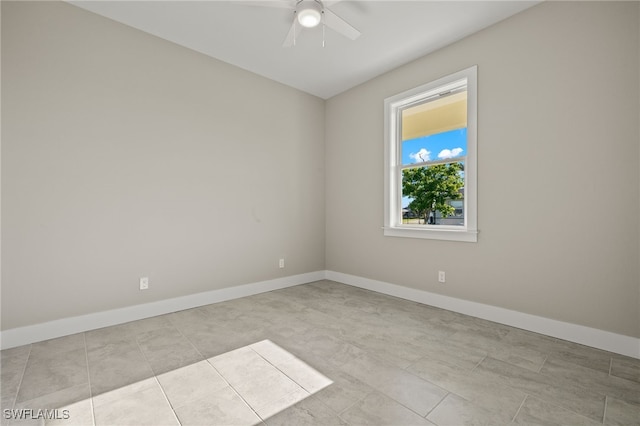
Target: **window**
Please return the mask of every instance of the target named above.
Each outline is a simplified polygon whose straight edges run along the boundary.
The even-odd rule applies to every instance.
[[[385,105],[385,218],[384,235],[389,236],[477,242],[477,185],[476,180],[477,66],[467,69],[386,99]]]

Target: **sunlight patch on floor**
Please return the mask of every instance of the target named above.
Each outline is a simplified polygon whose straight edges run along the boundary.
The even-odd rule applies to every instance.
[[[269,340],[259,342],[128,385],[61,408],[56,411],[72,413],[71,418],[48,421],[47,424],[94,424],[98,425],[115,424],[134,424],[141,419],[154,420],[164,425],[199,424],[205,419],[213,424],[256,424],[292,406],[334,382],[289,352]]]

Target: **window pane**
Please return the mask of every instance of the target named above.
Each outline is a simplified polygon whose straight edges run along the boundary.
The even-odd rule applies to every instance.
[[[435,225],[464,226],[464,161],[404,169],[402,173],[402,224],[421,225]]]
[[[456,129],[467,127],[467,90],[461,90],[441,96],[431,97],[422,103],[408,107],[402,110],[402,121],[401,138],[403,141],[445,132]]]
[[[467,127],[463,128],[403,141],[401,145],[401,153],[402,165],[406,165],[430,161],[436,161],[465,156],[467,152]]]

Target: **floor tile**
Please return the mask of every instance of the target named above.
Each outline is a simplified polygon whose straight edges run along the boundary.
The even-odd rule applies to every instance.
[[[564,381],[563,379],[537,373],[488,357],[473,371],[486,377],[490,380],[496,380],[530,395],[534,396],[544,401],[559,405],[574,412],[579,413],[596,421],[603,421],[605,396],[574,383]]]
[[[429,412],[446,396],[447,392],[433,384],[399,368],[378,360],[368,355],[363,355],[343,365],[342,370],[404,405],[424,417]]]
[[[416,318],[427,317],[419,321],[423,324],[423,331],[427,334],[442,338],[449,338],[459,330],[456,322],[457,318],[453,316],[453,312],[443,310],[431,307],[426,307],[429,309],[421,309],[418,307],[410,314]]]
[[[316,331],[318,330],[299,335],[295,335],[285,341],[277,340],[281,347],[294,354],[304,359],[318,369],[333,369],[338,368],[354,358],[366,353],[363,349],[334,336],[327,330]]]
[[[4,410],[10,410],[14,408],[15,396],[16,395],[9,395],[1,394],[0,397],[0,413],[5,413],[6,411]],[[6,422],[4,418],[0,417],[0,425],[4,425]]]
[[[85,333],[85,338],[87,350],[89,353],[92,351],[113,345],[119,345],[121,342],[126,341],[133,343],[135,340],[135,334],[131,333],[129,328],[124,325],[108,327],[90,331]]]
[[[229,426],[241,426],[256,425],[262,423],[260,418],[251,409],[233,390],[231,387],[227,386],[211,394],[204,400],[192,400],[175,410],[181,425],[184,426],[220,425]]]
[[[142,333],[137,336],[137,340],[140,348],[155,374],[160,374],[188,365],[204,360],[203,356],[192,345],[175,327],[166,327]]]
[[[240,348],[264,339],[264,333],[262,327],[250,327],[243,324],[230,323],[204,324],[197,325],[183,326],[178,326],[179,330],[202,355],[205,359],[222,354],[226,353],[235,349]]]
[[[514,420],[514,424],[561,426],[571,425],[592,426],[601,425],[602,423],[577,414],[548,402],[544,402],[532,397],[527,397],[517,416]]]
[[[374,389],[368,385],[352,376],[340,370],[339,369],[326,371],[327,377],[330,377],[333,383],[314,394],[314,397],[322,402],[333,410],[334,412],[339,413],[350,407],[357,402],[373,391]]]
[[[13,357],[22,357],[25,361],[29,354],[31,349],[31,345],[24,345],[8,349],[4,349],[0,351],[0,362],[6,358]]]
[[[471,370],[476,366],[487,356],[487,352],[483,350],[449,340],[432,340],[422,348],[423,357],[431,359],[444,361],[449,364],[453,364],[461,367],[467,370]]]
[[[154,376],[153,372],[133,337],[129,340],[115,341],[105,346],[90,349],[87,353],[89,364],[89,371],[92,395],[95,395],[114,390]]]
[[[5,423],[8,425],[26,426],[35,425],[55,425],[59,424],[88,426],[93,424],[90,393],[88,384],[85,384],[63,389],[28,401],[18,402],[13,409],[23,414],[17,414],[20,420],[12,420]],[[52,416],[45,419],[45,416]]]
[[[62,409],[62,408],[85,400],[89,400],[91,396],[88,382],[62,389],[25,401],[20,401],[16,403],[15,408],[20,409]]]
[[[172,326],[176,327],[180,331],[204,325],[214,325],[213,318],[208,314],[206,309],[211,308],[212,309],[223,303],[217,303],[215,304],[175,312],[167,315],[167,317]]]
[[[62,413],[62,418],[50,420],[46,422],[46,426],[90,426],[94,425],[93,412],[93,406],[90,398],[86,398],[60,407],[59,409]],[[65,413],[69,416],[65,419]]]
[[[310,394],[306,391],[282,374],[274,371],[263,375],[259,375],[252,379],[232,384],[234,388],[250,406],[260,415],[263,409],[274,410],[278,410],[291,404],[292,397],[301,400]],[[274,407],[275,403],[280,403],[281,407]]]
[[[260,303],[270,308],[275,312],[281,312],[287,315],[296,314],[304,314],[309,308],[302,304],[282,297],[281,295],[274,291],[269,292],[254,296]]]
[[[354,426],[363,425],[393,426],[402,425],[433,425],[432,423],[390,398],[378,392],[374,392],[341,414],[340,417],[350,425]]]
[[[83,333],[75,334],[32,344],[31,347],[30,357],[50,357],[58,354],[80,349],[85,350],[85,339]]]
[[[206,399],[208,395],[212,394],[229,385],[207,361],[202,361],[197,363],[164,373],[158,376],[158,380],[171,404],[174,408],[181,407],[188,404],[190,401]]]
[[[208,318],[206,321],[211,324],[231,322],[241,318],[245,313],[246,310],[234,303],[246,303],[245,301],[241,300],[237,302],[233,300],[207,305],[197,308],[198,314],[204,314]]]
[[[430,421],[439,426],[485,425],[505,425],[511,422],[512,418],[499,412],[493,412],[470,402],[459,396],[450,393],[434,410],[430,412],[426,418]]]
[[[0,395],[2,399],[2,409],[9,409],[13,408],[13,402],[15,401],[27,362],[28,351],[24,355],[15,351],[13,356],[3,354],[3,358],[0,362]]]
[[[333,382],[328,378],[303,361],[268,340],[265,340],[249,346],[267,361],[308,392],[314,393],[330,385]]]
[[[349,339],[351,343],[371,353],[375,353],[377,357],[386,361],[400,368],[405,368],[411,364],[424,356],[422,349],[418,346],[407,341],[397,342],[399,344],[389,344],[394,341],[392,334],[386,334],[374,330],[368,329],[354,332],[351,338]],[[404,332],[400,327],[394,332],[401,335]]]
[[[493,380],[489,377],[443,361],[424,358],[410,367],[409,371],[448,391],[456,394],[477,406],[488,410],[504,419],[512,419],[515,415],[525,398],[526,394],[510,387],[498,380]]]
[[[30,356],[26,366],[18,394],[16,400],[16,404],[79,385],[88,384],[88,379],[86,355],[86,351],[83,349],[76,349],[66,352],[60,352],[52,354],[40,354],[34,357]]]
[[[208,359],[211,364],[259,415],[262,409],[274,410],[274,405],[280,401],[282,404],[291,405],[291,397],[302,399],[310,394],[306,391],[248,346]]]
[[[240,382],[247,381],[260,376],[279,372],[276,368],[265,360],[249,346],[247,346],[213,357],[208,360],[211,365],[233,385]]]
[[[166,327],[171,326],[171,322],[168,315],[158,316],[113,326],[90,331],[85,333],[87,348],[89,350],[125,340],[129,340],[134,339],[139,334],[155,330]]]
[[[547,362],[541,370],[541,374],[552,377],[562,379],[564,383],[572,383],[597,392],[623,400],[630,403],[640,405],[640,383],[614,376],[611,376],[606,373],[568,362],[552,359]]]
[[[597,349],[539,334],[518,329],[512,328],[504,340],[510,344],[519,347],[537,350],[548,355],[548,359],[558,359],[580,365],[589,368],[609,373],[611,353]]]
[[[611,364],[611,353],[597,349],[588,347],[567,341],[556,340],[554,351],[549,350],[549,360],[557,359],[604,372],[609,372]]]
[[[272,333],[273,333],[287,338],[299,334],[308,332],[314,328],[314,326],[303,319],[301,314],[285,315],[280,313],[271,317],[269,323],[263,323],[263,329],[267,338]]]
[[[306,391],[299,387],[295,387],[292,391],[285,394],[279,398],[270,401],[265,404],[261,403],[267,400],[266,396],[261,394],[259,399],[254,398],[252,390],[242,386],[235,389],[243,397],[258,415],[261,419],[266,419],[285,411],[308,398],[311,395]]]
[[[640,426],[640,405],[630,404],[611,397],[607,397],[607,401],[604,422],[605,425],[627,426]]]
[[[284,410],[264,418],[266,424],[270,426],[287,426],[291,425],[302,426],[309,426],[313,425],[324,426],[349,426],[346,422],[339,418],[337,414],[319,400],[313,397],[309,397]]]
[[[450,341],[475,351],[482,350],[488,355],[492,357],[529,370],[538,372],[547,357],[545,353],[529,348],[516,346],[506,341],[507,332],[505,333],[503,326],[494,328],[490,325],[484,324],[482,326],[476,325],[464,329],[451,336]]]
[[[131,426],[146,425],[179,425],[174,413],[155,378],[151,378],[121,387],[99,395],[93,398],[95,421],[96,426],[107,425]]]
[[[612,359],[610,374],[614,376],[633,381],[640,383],[640,359],[625,358],[614,356]]]

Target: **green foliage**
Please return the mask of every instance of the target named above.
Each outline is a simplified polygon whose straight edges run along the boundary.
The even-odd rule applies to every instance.
[[[455,210],[447,201],[461,198],[460,191],[464,185],[464,180],[462,176],[464,169],[463,163],[450,163],[446,164],[440,164],[403,170],[403,195],[413,199],[408,208],[420,217],[427,218],[432,212],[439,211],[443,217],[452,215]]]

